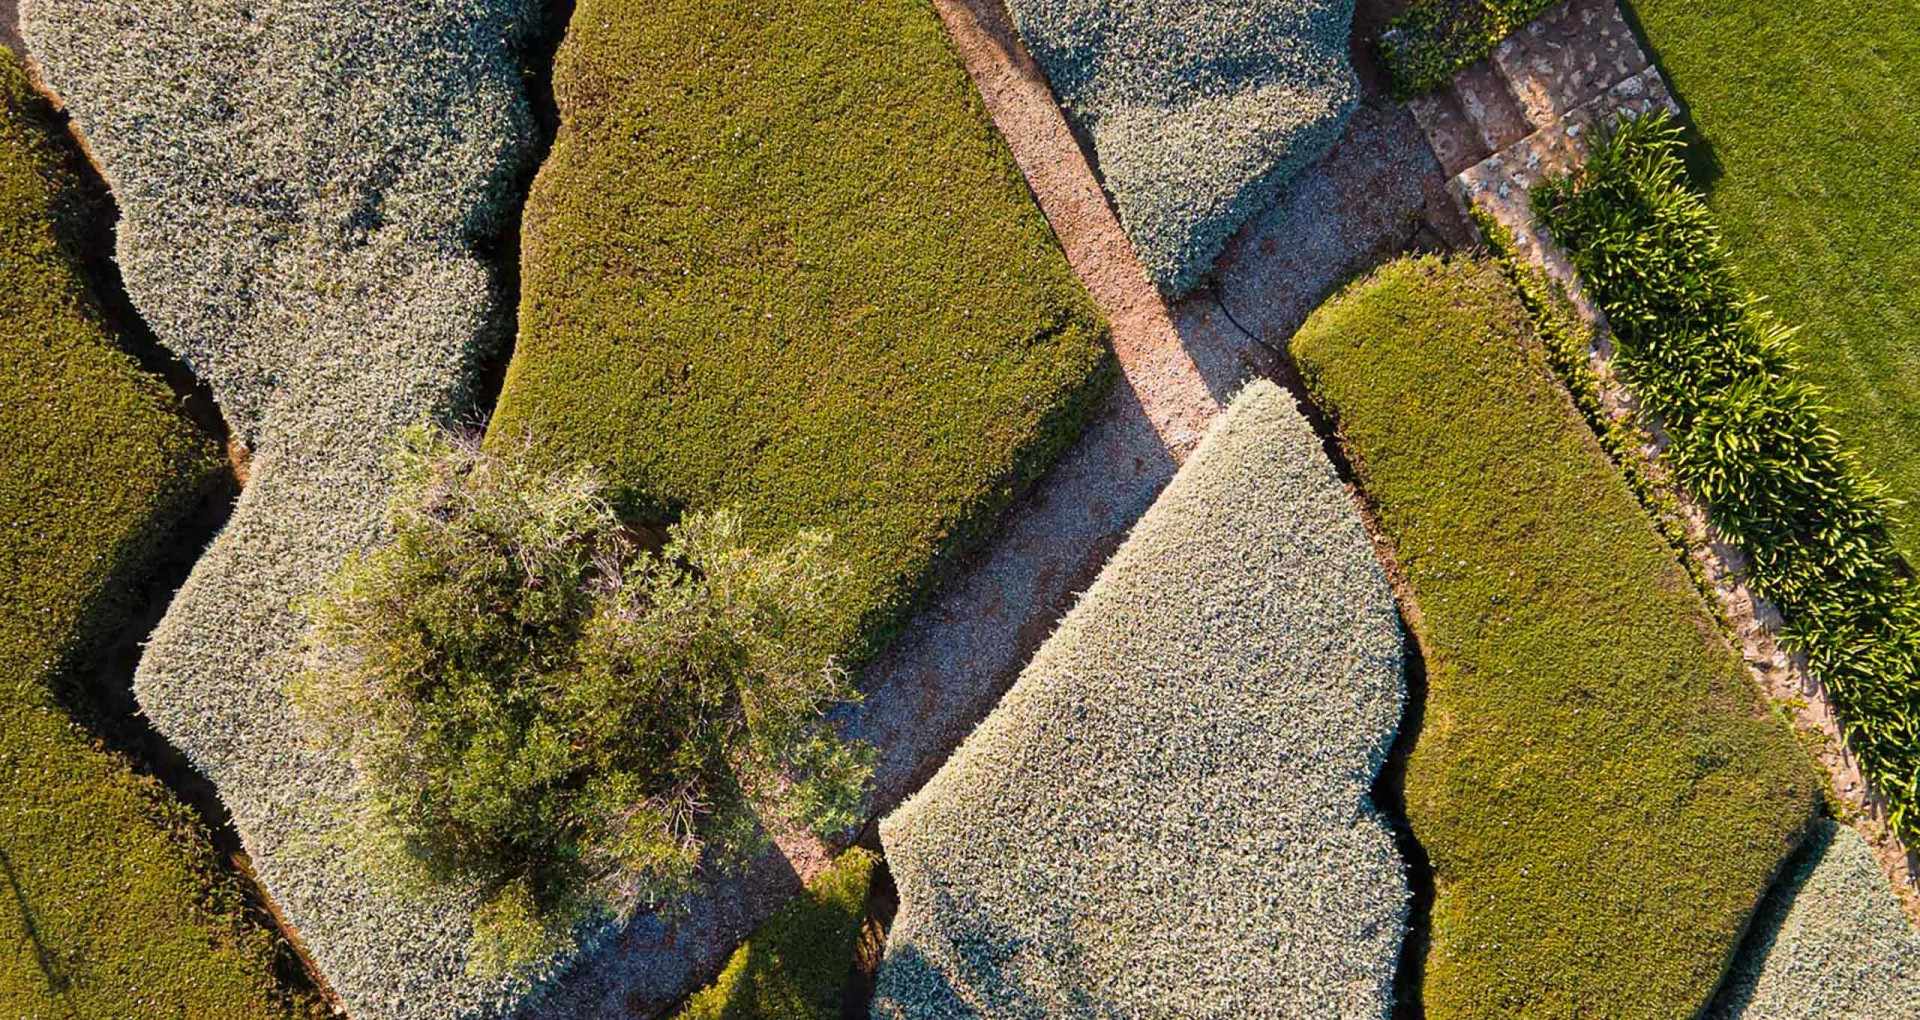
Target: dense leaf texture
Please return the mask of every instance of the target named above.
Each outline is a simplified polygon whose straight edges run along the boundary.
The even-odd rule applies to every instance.
[[[583,0],[558,58],[555,85],[564,125],[529,197],[523,256],[521,332],[489,441],[533,444],[536,455],[558,464],[586,458],[601,466],[622,508],[662,515],[676,507],[737,506],[752,540],[779,542],[809,527],[832,530],[843,572],[828,589],[832,621],[822,640],[857,654],[883,640],[919,591],[1071,440],[1106,378],[1103,329],[925,1],[664,0],[645,4]]]
[[[433,878],[476,877],[491,891],[476,957],[486,969],[525,967],[585,916],[660,906],[690,890],[700,864],[728,869],[764,848],[747,800],[825,833],[851,826],[870,766],[859,749],[841,744],[821,719],[825,708],[851,694],[844,672],[810,640],[825,613],[820,593],[829,573],[821,535],[807,534],[779,552],[759,554],[741,545],[738,520],[730,514],[694,515],[674,527],[657,553],[628,539],[590,472],[546,475],[429,428],[409,430],[392,464],[397,487],[387,515],[392,541],[351,560],[312,603],[311,670],[293,692],[312,724],[354,759],[366,784],[370,834],[395,836]]]
[[[1393,88],[1404,98],[1445,88],[1457,72],[1490,55],[1502,41],[1562,0],[1415,0],[1383,30],[1379,45]]]
[[[1551,372],[1526,311],[1494,265],[1427,260],[1396,262],[1324,305],[1293,340],[1308,384],[1335,422],[1418,606],[1414,626],[1425,655],[1430,693],[1405,778],[1408,816],[1435,869],[1436,896],[1424,980],[1425,1014],[1434,1019],[1585,1016],[1651,1020],[1693,1015],[1707,1001],[1773,873],[1812,817],[1819,784],[1788,728],[1764,713],[1742,662],[1718,634],[1706,606]]]
[[[1705,503],[1713,526],[1747,553],[1751,589],[1782,608],[1788,645],[1803,652],[1833,698],[1865,772],[1892,802],[1892,823],[1909,838],[1920,831],[1920,585],[1905,571],[1886,529],[1890,499],[1828,424],[1823,394],[1799,370],[1791,331],[1758,307],[1736,278],[1711,214],[1687,182],[1679,129],[1662,116],[1625,122],[1594,154],[1582,173],[1539,190],[1535,200],[1557,238],[1565,243],[1613,328],[1620,374],[1673,437],[1669,457],[1680,479]]]
[[[180,414],[167,390],[118,347],[81,275],[73,250],[78,217],[103,211],[79,203],[72,170],[78,159],[61,141],[18,60],[0,47],[0,401],[0,664],[0,936],[0,1015],[24,1017],[134,1017],[165,1013],[219,1020],[257,1020],[291,1012],[272,975],[274,944],[266,930],[244,917],[239,884],[218,868],[204,827],[162,787],[96,746],[68,713],[88,701],[79,676],[101,646],[127,625],[128,595],[144,582],[158,541],[191,507],[218,464],[213,445]]]

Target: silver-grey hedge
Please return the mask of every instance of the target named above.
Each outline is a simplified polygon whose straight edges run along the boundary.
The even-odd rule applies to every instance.
[[[1358,102],[1358,84],[1348,56],[1353,0],[1007,0],[1018,28],[1076,127],[1089,138],[1123,224],[1148,274],[1167,294],[1183,295],[1204,277],[1234,231],[1272,202],[1281,184],[1332,147]]]
[[[24,22],[31,47],[91,144],[123,209],[118,252],[130,295],[159,337],[211,385],[230,425],[254,450],[252,477],[230,521],[171,606],[140,666],[135,685],[144,712],[216,783],[267,886],[357,1020],[479,1014],[521,992],[509,983],[477,983],[465,975],[467,895],[455,889],[406,898],[366,879],[361,861],[330,839],[350,785],[350,769],[311,750],[283,695],[301,622],[291,606],[349,553],[376,538],[386,487],[379,464],[397,428],[421,418],[464,414],[480,358],[500,340],[504,325],[498,288],[475,252],[507,223],[513,184],[527,169],[534,133],[519,55],[542,4],[529,0],[28,0]]]
[[[884,821],[880,832],[902,899],[880,972],[873,1017],[921,1019],[1070,1017],[1385,1018],[1409,897],[1395,843],[1366,798],[1399,721],[1403,699],[1402,634],[1389,586],[1353,507],[1314,433],[1284,392],[1261,381],[1236,400],[1001,702],[929,784]]]
[[[1712,1017],[1716,1020],[1871,1020],[1920,1017],[1920,937],[1906,917],[1864,838],[1850,828],[1825,821],[1758,914],[1749,943],[1734,967]]]

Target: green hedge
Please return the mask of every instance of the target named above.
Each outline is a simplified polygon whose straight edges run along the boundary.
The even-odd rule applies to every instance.
[[[1490,55],[1502,41],[1562,0],[1416,0],[1382,32],[1378,45],[1395,93],[1404,99],[1445,87],[1460,70]]]
[[[1784,611],[1784,643],[1807,654],[1812,671],[1828,688],[1863,770],[1890,800],[1892,823],[1908,839],[1920,832],[1920,586],[1905,569],[1886,529],[1890,500],[1828,425],[1824,394],[1801,375],[1791,331],[1758,307],[1735,276],[1716,225],[1688,181],[1680,129],[1663,115],[1624,122],[1595,151],[1581,174],[1544,185],[1534,196],[1542,218],[1565,245],[1613,329],[1619,374],[1672,436],[1670,459],[1679,480],[1705,504],[1713,527],[1749,555],[1749,587]]]
[[[0,701],[0,1015],[131,1017],[166,1015],[245,1020],[289,1015],[295,1003],[274,978],[275,937],[243,915],[239,883],[219,867],[205,829],[167,790],[95,744],[63,708],[82,696],[76,671],[128,621],[126,592],[142,583],[159,540],[194,504],[218,467],[217,450],[179,412],[170,393],[116,345],[82,277],[71,246],[76,217],[92,212],[76,200],[72,154],[60,140],[16,57],[0,48],[0,366],[0,432],[8,450],[0,460],[0,661],[7,665]]]
[[[867,899],[878,857],[854,847],[808,884],[806,891],[765,922],[732,956],[714,984],[694,995],[678,1020],[835,1020],[842,1015],[842,997],[847,988],[863,926]]]
[[[1436,893],[1423,987],[1429,1018],[1537,1016],[1672,1017],[1692,1015],[1708,1000],[1770,878],[1811,820],[1820,784],[1788,728],[1765,713],[1741,661],[1720,636],[1705,605],[1550,371],[1527,312],[1494,265],[1425,259],[1394,263],[1325,304],[1292,341],[1310,389],[1332,417],[1417,603],[1413,625],[1426,659],[1429,690],[1423,725],[1407,766],[1406,806],[1414,834],[1433,860]]]
[[[846,575],[832,592],[836,621],[829,639],[856,652],[882,641],[924,583],[1071,440],[1107,376],[1103,328],[925,1],[662,0],[644,5],[582,0],[557,61],[555,86],[564,126],[529,198],[524,239],[520,337],[490,433],[492,443],[529,441],[555,464],[587,459],[604,468],[629,510],[657,518],[684,508],[738,507],[756,543],[779,541],[807,527],[831,530]]]

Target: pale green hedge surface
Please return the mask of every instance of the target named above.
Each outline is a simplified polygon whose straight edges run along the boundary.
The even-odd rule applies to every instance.
[[[1008,0],[1018,27],[1076,128],[1088,136],[1125,228],[1149,277],[1170,295],[1181,295],[1201,282],[1233,233],[1273,202],[1281,185],[1333,146],[1358,101],[1358,84],[1347,53],[1355,0],[1212,0],[1170,6],[1156,0]]]
[[[265,883],[354,1017],[373,1020],[481,1012],[519,989],[473,982],[465,973],[472,893],[450,889],[417,901],[386,895],[332,833],[349,806],[350,768],[314,747],[286,701],[302,621],[290,604],[379,534],[386,487],[380,462],[400,426],[461,411],[478,360],[500,334],[500,303],[474,249],[499,231],[534,135],[516,50],[540,7],[529,0],[215,4],[159,0],[35,0],[25,11],[29,44],[90,142],[123,208],[118,255],[132,299],[160,338],[210,384],[230,425],[255,450],[252,477],[227,527],[195,569],[156,632],[136,677],[137,695],[152,722],[216,783]]]
[[[924,789],[884,821],[881,833],[902,899],[878,979],[875,1018],[1208,1017],[1387,1017],[1409,895],[1393,840],[1366,798],[1400,718],[1402,635],[1390,589],[1354,508],[1312,429],[1282,390],[1259,381],[1234,402],[998,707]]]
[[[1749,940],[1709,1016],[1714,1020],[1831,1020],[1835,1018],[1891,1018],[1920,1016],[1920,933],[1916,933],[1865,840],[1852,829],[1829,821],[1823,823],[1756,916]]]

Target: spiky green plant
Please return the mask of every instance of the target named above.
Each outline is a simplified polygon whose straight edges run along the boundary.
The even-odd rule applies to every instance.
[[[1620,121],[1578,174],[1545,183],[1533,196],[1538,213],[1571,254],[1616,335],[1618,371],[1672,438],[1668,456],[1678,479],[1702,500],[1716,529],[1748,554],[1750,588],[1783,610],[1785,644],[1805,656],[1836,702],[1848,739],[1868,776],[1891,803],[1893,827],[1910,838],[1920,831],[1920,587],[1901,561],[1886,528],[1895,504],[1829,426],[1821,392],[1799,375],[1792,330],[1769,314],[1736,278],[1718,228],[1686,176],[1683,130],[1663,113]]]

